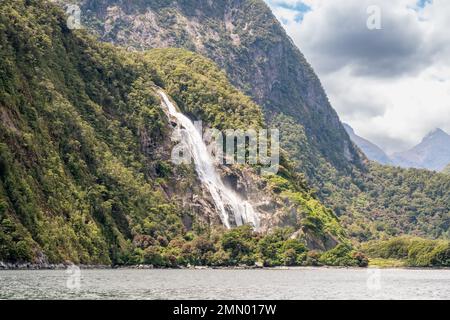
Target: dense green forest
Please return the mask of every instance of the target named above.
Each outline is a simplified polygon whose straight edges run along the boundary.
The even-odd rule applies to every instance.
[[[331,196],[335,202],[341,203],[342,207],[334,206],[335,212],[341,215],[341,221],[348,231],[351,237],[363,241],[378,239],[385,239],[406,234],[420,237],[436,239],[450,239],[450,178],[446,175],[425,170],[413,169],[404,169],[371,163],[367,173],[361,179],[361,189],[356,189],[353,193],[334,192]],[[342,208],[350,208],[346,215],[342,214]]]
[[[362,250],[371,258],[377,258],[395,260],[399,260],[405,263],[405,265],[412,267],[450,267],[450,242],[442,240],[428,240],[419,238],[407,237],[399,237],[384,241],[375,241],[364,244]]]
[[[225,75],[209,60],[182,50],[157,50],[146,53],[131,53],[97,41],[85,32],[68,30],[62,10],[46,1],[2,1],[0,8],[0,85],[0,261],[44,263],[121,264],[149,263],[158,266],[199,265],[229,265],[262,263],[266,265],[366,265],[364,255],[354,251],[336,216],[313,196],[302,175],[294,172],[292,164],[283,154],[279,175],[257,179],[263,193],[268,194],[279,209],[272,230],[266,234],[259,234],[246,227],[225,231],[216,218],[185,204],[203,195],[192,166],[175,166],[170,162],[171,126],[162,109],[155,88],[163,87],[187,114],[210,125],[237,127],[264,127],[261,109],[229,83]],[[243,168],[229,168],[237,174]],[[246,168],[256,174],[258,168]]]

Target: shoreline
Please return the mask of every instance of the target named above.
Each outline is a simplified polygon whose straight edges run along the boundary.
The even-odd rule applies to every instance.
[[[82,270],[121,270],[119,269],[130,270],[276,270],[283,271],[296,270],[319,269],[368,270],[372,269],[413,270],[450,270],[450,267],[419,267],[397,266],[384,266],[370,265],[367,267],[351,267],[329,266],[295,266],[289,267],[285,266],[271,267],[249,266],[224,266],[220,267],[202,266],[183,266],[174,268],[156,267],[152,265],[126,265],[128,266],[118,265],[114,266],[108,265],[86,265],[64,264],[36,264],[26,263],[22,264],[18,263],[8,263],[0,262],[0,271],[32,271],[45,270],[49,271],[54,270],[65,270],[72,266],[78,267]]]

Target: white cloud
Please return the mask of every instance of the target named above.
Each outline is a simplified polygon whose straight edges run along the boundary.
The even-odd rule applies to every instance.
[[[275,15],[282,21],[286,29],[319,75],[333,105],[338,112],[342,120],[351,124],[357,133],[384,147],[389,152],[400,151],[420,142],[421,138],[433,129],[439,127],[450,133],[450,31],[450,0],[435,0],[420,9],[418,0],[341,0],[337,1],[323,0],[267,0],[274,10]],[[381,8],[382,30],[368,30],[366,23],[368,16],[366,9],[371,5],[377,5]],[[312,9],[303,13],[302,21],[296,19],[296,9],[301,1]]]

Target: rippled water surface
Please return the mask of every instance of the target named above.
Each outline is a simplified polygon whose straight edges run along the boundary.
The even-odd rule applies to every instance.
[[[138,270],[130,269],[108,270],[81,270],[81,275],[78,282],[76,273],[68,274],[64,270],[52,271],[0,271],[0,299],[7,299],[251,299],[427,299],[450,299],[450,270],[421,270],[385,269],[381,270],[369,269],[326,269],[304,268],[285,270]]]

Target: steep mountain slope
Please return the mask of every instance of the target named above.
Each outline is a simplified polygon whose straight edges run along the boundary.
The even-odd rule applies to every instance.
[[[336,194],[335,202],[340,201],[345,205],[346,201],[349,213],[341,217],[341,221],[351,236],[362,241],[374,239],[384,239],[400,235],[412,235],[427,238],[439,238],[450,239],[450,179],[446,175],[426,170],[414,169],[406,169],[390,166],[384,166],[371,162],[364,184],[364,192],[356,192],[350,197],[339,198]]]
[[[351,169],[351,163],[360,164],[360,157],[342,126],[336,113],[330,105],[319,80],[301,53],[292,42],[264,2],[260,0],[237,0],[215,1],[206,0],[186,1],[129,1],[107,0],[95,1],[80,1],[86,24],[96,30],[102,40],[112,42],[129,48],[140,49],[171,47],[182,47],[197,52],[210,58],[226,71],[232,83],[252,97],[254,101],[263,107],[269,123],[280,124],[290,120],[296,123],[300,137],[290,135],[288,126],[282,124],[283,145],[290,152],[304,172],[315,178],[317,167],[329,164],[340,171],[348,173]]]
[[[347,124],[344,124],[344,127],[349,135],[351,139],[364,153],[369,159],[385,165],[392,164],[392,162],[388,155],[379,147],[366,139],[359,136],[355,133],[354,129]]]
[[[407,168],[421,168],[438,171],[442,171],[450,161],[450,135],[440,129],[436,129],[428,134],[421,142],[421,143],[411,149],[404,152],[396,153],[392,156],[393,161],[399,166]]]
[[[328,101],[319,80],[303,56],[286,34],[282,27],[262,0],[232,0],[220,1],[198,0],[138,1],[102,0],[86,0],[80,1],[66,0],[62,2],[80,3],[85,26],[96,33],[101,40],[118,44],[132,50],[141,50],[157,47],[182,47],[209,57],[225,70],[229,79],[263,108],[269,126],[281,129],[281,143],[298,172],[304,173],[322,201],[332,208],[355,239],[365,240],[409,233],[429,237],[444,237],[448,235],[448,224],[450,220],[450,203],[447,192],[442,192],[442,185],[449,183],[443,175],[423,175],[421,171],[414,171],[386,168],[368,164],[365,158],[353,144]],[[407,205],[415,201],[417,187],[423,201],[419,208]],[[399,177],[394,189],[390,187],[392,176]]]
[[[49,2],[4,0],[0,6],[0,179],[0,261],[47,263],[71,262],[88,264],[143,263],[165,266],[196,264],[224,265],[242,263],[252,264],[257,259],[272,264],[294,264],[309,263],[308,249],[326,250],[346,241],[346,236],[335,215],[312,196],[301,175],[294,172],[289,161],[283,155],[279,174],[264,178],[259,176],[256,168],[248,166],[222,167],[221,171],[232,187],[239,189],[266,217],[266,230],[279,226],[288,228],[265,236],[254,233],[248,228],[224,232],[210,196],[205,191],[198,179],[193,165],[176,166],[171,161],[173,127],[163,110],[156,86],[164,88],[178,104],[183,112],[210,125],[220,123],[223,128],[257,128],[264,125],[261,109],[229,83],[225,75],[210,60],[182,50],[158,50],[145,53],[131,53],[97,42],[84,32],[69,30],[63,13]],[[277,249],[271,252],[261,251],[260,241]]]

